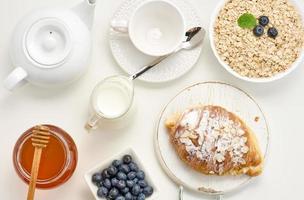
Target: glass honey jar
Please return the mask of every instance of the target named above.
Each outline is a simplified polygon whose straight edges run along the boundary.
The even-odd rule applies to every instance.
[[[36,187],[42,189],[50,189],[58,186],[66,182],[73,174],[77,164],[78,155],[76,146],[73,140],[70,135],[60,128],[52,125],[42,125],[49,127],[51,135],[47,147],[42,150],[41,160],[40,163]],[[13,155],[13,160],[15,169],[20,178],[28,184],[30,179],[31,170],[34,153],[35,149],[32,144],[31,138],[33,127],[23,133],[16,143],[14,148]]]

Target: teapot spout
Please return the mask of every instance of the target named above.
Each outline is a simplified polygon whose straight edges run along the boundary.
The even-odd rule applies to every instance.
[[[94,17],[95,9],[96,0],[83,0],[83,2],[77,5],[73,8],[72,9],[76,14],[77,15],[81,18],[83,22],[87,25],[88,29],[91,29],[92,27]]]

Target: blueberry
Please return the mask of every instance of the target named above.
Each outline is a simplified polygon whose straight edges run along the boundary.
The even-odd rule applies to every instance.
[[[126,174],[130,172],[130,169],[128,165],[124,164],[123,164],[119,167],[119,171],[122,172]]]
[[[97,192],[97,196],[103,198],[105,198],[108,194],[108,189],[104,187],[99,187],[101,188],[98,188]]]
[[[257,25],[253,30],[254,35],[258,37],[262,36],[264,33],[264,27],[260,25]]]
[[[139,180],[140,179],[137,178],[133,179],[134,183],[137,184]]]
[[[146,198],[144,194],[142,193],[140,193],[137,198],[139,200],[145,200]]]
[[[119,195],[119,191],[115,188],[113,188],[109,191],[108,196],[109,199],[114,199]]]
[[[102,181],[102,175],[100,173],[96,173],[95,174],[94,173],[92,177],[92,181],[95,185],[96,184]]]
[[[144,180],[145,178],[145,173],[141,170],[136,173],[136,177],[140,180]]]
[[[125,200],[125,197],[121,196],[117,196],[119,197],[115,198],[115,200]]]
[[[119,180],[116,178],[112,178],[111,180],[111,184],[112,186],[116,186],[118,184]]]
[[[132,172],[134,171],[130,172],[127,174],[127,176],[129,180],[134,180],[132,179],[136,178],[136,172]]]
[[[126,174],[122,172],[118,172],[117,175],[117,179],[120,180],[127,180],[127,175]]]
[[[148,186],[145,180],[139,180],[138,185],[143,188],[147,187]]]
[[[123,180],[119,180],[116,186],[117,188],[121,190],[126,187],[126,182]]]
[[[132,162],[128,165],[130,169],[130,170],[136,172],[139,170],[137,164],[133,162]]]
[[[96,183],[94,184],[99,188],[103,186],[103,181]]]
[[[268,36],[274,39],[278,36],[278,30],[276,28],[272,27],[268,29]]]
[[[110,166],[107,170],[109,175],[112,176],[117,175],[115,174],[119,171],[118,170],[116,167],[112,166]]]
[[[150,186],[148,186],[144,188],[143,192],[147,198],[148,197],[151,196],[153,193],[153,188]]]
[[[109,174],[107,169],[106,169],[102,171],[102,175],[103,179],[111,178],[111,176]]]
[[[124,188],[120,190],[122,194],[127,194],[128,193],[130,189],[128,187],[124,187]]]
[[[103,182],[103,186],[107,188],[107,189],[111,189],[112,187],[112,185],[110,179],[105,179]]]
[[[126,183],[127,187],[132,188],[134,186],[135,182],[132,180],[127,180]]]
[[[129,155],[125,155],[123,158],[123,162],[126,164],[128,164],[132,162],[132,157]]]
[[[112,163],[113,166],[117,168],[122,164],[122,161],[120,160],[114,160]]]
[[[267,16],[261,16],[259,19],[259,24],[265,27],[266,26],[268,25],[270,20],[269,19]]]
[[[136,184],[136,186],[135,184],[132,188],[132,191],[131,191],[133,195],[137,196],[140,192],[140,186]]]
[[[132,196],[133,197],[131,193],[129,191],[126,195],[125,193],[125,200],[132,200]]]

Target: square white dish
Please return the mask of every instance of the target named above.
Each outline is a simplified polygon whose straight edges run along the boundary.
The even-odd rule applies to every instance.
[[[92,183],[91,179],[93,174],[97,172],[99,172],[110,166],[113,160],[117,159],[121,159],[124,155],[128,155],[127,154],[132,156],[134,162],[138,165],[139,169],[144,171],[146,176],[145,175],[145,179],[149,185],[153,187],[154,191],[152,195],[149,197],[145,199],[149,200],[153,200],[157,199],[159,189],[156,186],[155,181],[154,183],[151,177],[152,177],[139,158],[139,157],[132,148],[129,147],[120,153],[115,155],[110,158],[109,158],[87,171],[84,176],[85,180],[91,191],[96,200],[100,200],[104,199],[97,196],[97,186]]]

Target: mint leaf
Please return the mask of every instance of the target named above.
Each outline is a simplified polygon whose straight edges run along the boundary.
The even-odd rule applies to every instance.
[[[257,24],[257,20],[255,16],[249,13],[244,13],[246,14],[241,15],[238,20],[238,25],[242,28],[253,29]]]

